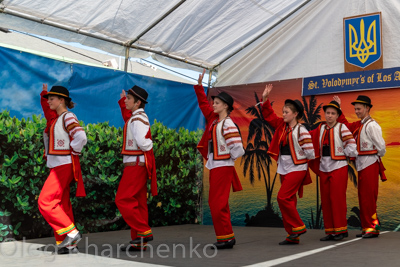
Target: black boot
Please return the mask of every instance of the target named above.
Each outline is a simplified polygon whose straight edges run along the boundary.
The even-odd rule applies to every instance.
[[[124,246],[120,248],[122,252],[123,251],[146,251],[147,248],[145,246],[141,247],[137,247],[129,245],[125,246]]]
[[[60,248],[66,247],[74,243],[75,244],[76,244],[82,239],[82,235],[78,232],[75,236],[75,237],[72,238],[67,235],[63,241],[59,244],[58,243],[57,247]]]
[[[375,238],[379,236],[380,235],[376,234],[368,233],[369,234],[365,234],[361,237],[364,238]]]
[[[299,243],[287,241],[288,240],[283,240],[285,241],[279,242],[279,245],[298,245]]]
[[[219,249],[217,250],[224,249],[232,249],[236,242],[236,240],[234,239],[230,239],[232,240],[229,240],[225,242],[218,242],[214,243],[212,247],[210,248],[213,249]]]
[[[320,238],[320,241],[327,241],[334,240],[334,236],[331,234],[328,235],[322,238]]]
[[[146,243],[153,240],[153,236],[148,236],[150,237],[138,237],[135,239],[131,241],[130,240],[130,244],[137,244]]]
[[[59,249],[58,250],[58,251],[51,253],[54,254],[62,255],[65,254],[78,254],[79,252],[78,248],[76,247],[69,249],[67,247],[63,247]]]

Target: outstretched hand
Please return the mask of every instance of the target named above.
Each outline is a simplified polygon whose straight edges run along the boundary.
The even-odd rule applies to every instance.
[[[341,104],[341,99],[337,96],[335,95],[333,98],[334,102],[335,100],[340,106]]]
[[[43,91],[47,92],[48,90],[48,85],[47,84],[43,84],[42,87],[42,91]]]
[[[263,101],[264,102],[266,101],[269,95],[273,88],[273,85],[271,84],[267,84],[269,85],[266,85],[265,89],[262,95]]]
[[[202,74],[199,74],[198,83],[198,85],[202,85],[202,81],[206,70],[204,68]]]
[[[121,94],[120,95],[121,100],[122,98],[126,97],[126,93],[125,90],[122,90]]]

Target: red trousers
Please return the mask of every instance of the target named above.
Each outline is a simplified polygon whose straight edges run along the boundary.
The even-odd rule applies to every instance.
[[[280,175],[281,179],[281,187],[277,195],[277,199],[282,216],[283,222],[285,229],[289,235],[296,234],[300,234],[306,232],[306,228],[303,222],[300,217],[298,212],[296,208],[297,204],[297,199],[296,194],[301,186],[304,179],[306,175],[306,171],[296,171],[284,175]],[[291,239],[287,241],[294,242],[298,242],[298,239],[294,240]]]
[[[145,166],[137,166],[128,166],[124,168],[123,174],[117,192],[115,202],[125,221],[131,228],[131,235],[132,241],[138,237],[147,237],[152,236],[152,231],[148,224],[147,188],[147,182],[148,174]]]
[[[377,203],[379,184],[379,163],[375,161],[375,163],[362,170],[358,172],[358,193],[360,210],[361,226],[362,224],[363,233],[379,234],[380,226],[377,217]]]
[[[39,209],[44,218],[50,225],[53,228],[57,244],[61,243],[69,232],[75,229],[73,213],[70,200],[70,183],[74,180],[72,164],[66,164],[51,169],[50,174],[45,182],[39,197],[38,202]]]
[[[210,186],[209,191],[209,197],[208,201],[210,208],[212,218],[213,222],[214,228],[218,242],[224,242],[235,238],[232,228],[231,222],[229,205],[228,201],[233,179],[236,174],[233,166],[228,166],[224,167],[218,167],[210,170],[209,182]]]
[[[332,234],[339,234],[347,232],[347,220],[346,216],[347,212],[346,196],[348,176],[348,165],[330,172],[320,172],[320,181],[321,203],[323,214],[325,232],[327,235]]]

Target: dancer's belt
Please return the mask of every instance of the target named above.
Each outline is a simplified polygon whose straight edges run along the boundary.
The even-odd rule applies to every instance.
[[[280,153],[280,155],[291,155],[291,153],[289,145],[284,145],[286,146],[281,146]]]
[[[141,166],[145,166],[145,163],[143,162],[137,162],[139,163],[135,162],[126,162],[128,163],[124,163],[124,165],[125,167],[130,166],[137,166],[135,165]]]
[[[322,156],[331,156],[330,146],[324,145],[322,148]]]

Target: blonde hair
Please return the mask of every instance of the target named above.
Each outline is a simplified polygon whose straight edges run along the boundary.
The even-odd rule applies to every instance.
[[[296,120],[301,120],[303,116],[302,117],[300,113],[297,109],[292,103],[287,103],[283,106],[289,108],[293,113],[297,112],[298,113],[296,117]]]

